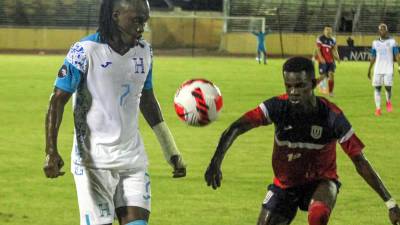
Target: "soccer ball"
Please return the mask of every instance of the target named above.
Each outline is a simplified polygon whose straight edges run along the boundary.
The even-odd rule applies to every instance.
[[[180,86],[176,92],[174,99],[175,110],[179,118],[184,121],[191,126],[204,126],[209,124],[217,119],[220,111],[223,105],[223,101],[221,93],[218,87],[211,82],[207,80],[203,79],[193,79],[186,81]]]

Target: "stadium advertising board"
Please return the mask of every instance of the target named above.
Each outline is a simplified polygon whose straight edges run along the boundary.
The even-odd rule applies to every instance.
[[[359,46],[355,47],[343,46],[338,46],[338,50],[341,60],[350,61],[369,61],[370,59],[370,51],[371,47],[369,46]]]

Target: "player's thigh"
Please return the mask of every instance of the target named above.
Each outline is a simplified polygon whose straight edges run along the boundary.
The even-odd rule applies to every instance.
[[[328,76],[328,65],[326,62],[325,64],[319,63],[319,71],[320,77],[324,76],[324,77]]]
[[[262,208],[259,217],[258,224],[269,224],[267,225],[276,224],[288,224],[292,221],[296,214],[298,206],[298,197],[295,193],[291,191],[286,189],[282,189],[275,185],[272,184],[268,186],[268,190],[262,204]]]
[[[114,199],[115,206],[118,219],[120,220],[122,225],[136,220],[143,220],[148,221],[151,209],[151,197],[150,176],[146,169],[133,169],[119,172],[120,180],[116,189]]]
[[[391,87],[393,84],[393,74],[384,74],[383,77],[383,83],[385,87]]]
[[[104,170],[90,169],[82,166],[74,165],[72,169],[74,174],[74,178],[77,192],[80,215],[80,225],[93,225],[112,224],[114,217],[114,211],[115,211],[113,199],[114,191],[118,182],[109,170]]]
[[[373,77],[372,82],[372,86],[376,87],[383,86],[384,86],[384,74],[374,74]]]
[[[318,201],[323,202],[332,209],[333,209],[334,206],[336,201],[338,192],[339,184],[331,180],[322,180],[317,186],[312,196],[310,203],[311,205],[314,201]]]
[[[124,207],[120,207],[116,209],[117,218],[118,218],[120,225],[124,225],[134,221],[141,220],[147,221],[149,220],[150,212],[146,209],[140,207],[132,206],[126,206]]]

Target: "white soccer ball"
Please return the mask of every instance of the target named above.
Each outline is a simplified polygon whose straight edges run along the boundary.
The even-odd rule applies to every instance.
[[[204,126],[209,124],[217,119],[223,105],[223,101],[221,93],[218,87],[211,82],[207,80],[203,79],[192,79],[187,81],[186,81],[180,86],[176,92],[174,99],[175,110],[179,118],[184,121],[191,126]]]

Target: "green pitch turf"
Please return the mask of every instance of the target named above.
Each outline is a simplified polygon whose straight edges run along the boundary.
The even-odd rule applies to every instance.
[[[150,160],[150,169],[152,189],[152,204],[151,225],[249,225],[256,223],[260,206],[266,192],[266,186],[272,181],[271,152],[273,137],[273,126],[257,128],[242,136],[234,143],[226,157],[222,167],[224,178],[221,189],[215,191],[205,185],[203,174],[214,151],[220,135],[231,122],[269,97],[283,93],[281,70],[283,60],[270,60],[268,66],[260,65],[252,58],[206,58],[156,57],[154,64],[154,87],[166,120],[188,165],[187,178],[177,180],[171,179],[171,169],[164,160],[159,145],[152,132],[142,118],[140,126]],[[0,55],[0,225],[47,225],[73,225],[79,223],[77,200],[69,163],[73,132],[71,106],[66,109],[58,140],[59,149],[65,161],[66,176],[54,180],[46,179],[42,171],[44,156],[44,120],[49,98],[57,72],[63,60],[63,56],[40,56]],[[365,153],[393,195],[400,201],[400,190],[399,177],[400,173],[399,144],[400,90],[399,77],[396,73],[393,97],[394,112],[389,114],[384,110],[381,118],[374,117],[373,90],[366,76],[368,62],[344,62],[338,65],[336,77],[336,95],[332,100],[343,109],[359,136],[366,145]],[[338,171],[343,185],[330,221],[330,225],[380,225],[389,224],[386,208],[382,201],[357,174],[350,160],[338,146]],[[219,120],[205,128],[188,127],[176,117],[173,107],[173,98],[176,88],[185,80],[198,77],[210,79],[221,88],[224,99],[224,107]],[[293,225],[306,225],[307,213],[299,212]]]

